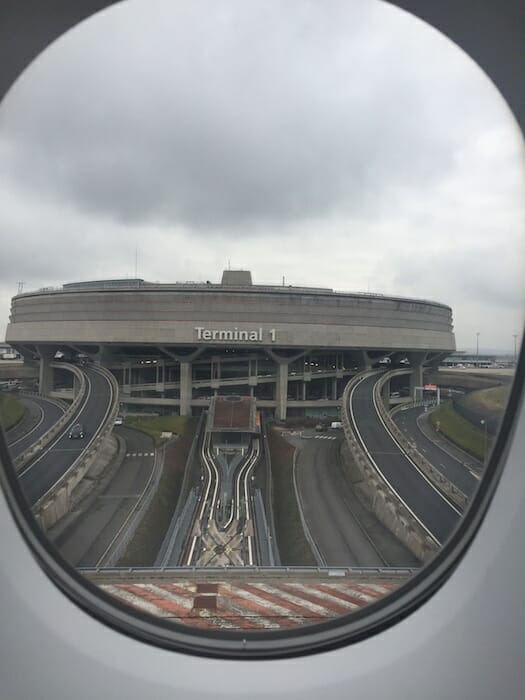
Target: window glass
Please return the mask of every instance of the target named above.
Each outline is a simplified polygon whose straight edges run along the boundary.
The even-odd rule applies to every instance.
[[[60,38],[27,69],[0,106],[0,185],[6,194],[1,221],[3,246],[0,292],[0,416],[23,497],[54,550],[101,591],[176,628],[255,635],[323,629],[373,610],[431,567],[471,512],[500,428],[514,376],[523,322],[524,143],[508,107],[486,75],[457,46],[420,21],[384,3],[140,2],[132,0],[95,15]]]

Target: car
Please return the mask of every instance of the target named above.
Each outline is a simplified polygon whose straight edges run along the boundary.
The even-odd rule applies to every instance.
[[[114,424],[115,426],[119,426],[123,425],[123,417],[121,416],[117,416],[115,419]]]
[[[84,426],[80,423],[75,423],[70,429],[68,436],[69,439],[83,439],[85,435]]]

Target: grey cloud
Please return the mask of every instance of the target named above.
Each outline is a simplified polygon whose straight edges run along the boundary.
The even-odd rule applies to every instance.
[[[122,6],[115,14],[105,13],[59,42],[34,68],[8,99],[3,127],[12,144],[11,157],[4,165],[25,187],[57,201],[66,199],[83,211],[103,214],[125,222],[173,221],[203,229],[314,217],[344,211],[370,212],[391,202],[390,186],[410,187],[439,180],[450,167],[453,147],[465,129],[453,126],[456,115],[454,79],[440,74],[434,87],[440,100],[429,99],[423,79],[414,79],[411,50],[419,56],[420,42],[399,16],[394,22],[404,52],[395,53],[395,43],[387,31],[378,29],[377,11],[365,12],[365,3],[353,3],[350,10],[335,2],[331,19],[317,4],[289,5],[285,16],[279,4],[256,5],[252,15],[236,2],[219,8],[202,2],[193,10],[185,3],[170,22],[148,20],[146,39],[141,11],[129,25],[116,21],[126,15]],[[376,33],[369,43],[365,29]],[[115,30],[116,45],[108,39]]]

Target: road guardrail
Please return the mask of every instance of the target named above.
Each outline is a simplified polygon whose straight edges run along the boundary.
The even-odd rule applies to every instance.
[[[17,457],[13,462],[17,474],[44,449],[65,427],[72,419],[78,409],[84,398],[86,390],[86,381],[85,374],[78,367],[64,363],[52,363],[50,367],[64,369],[70,371],[76,376],[80,383],[78,391],[72,403],[68,405],[64,413],[50,429],[34,443]]]
[[[111,399],[109,403],[103,420],[86,448],[51,488],[36,503],[33,507],[34,517],[45,532],[71,510],[73,491],[93,464],[101,448],[113,429],[115,420],[119,410],[119,398],[118,385],[114,376],[105,368],[98,366],[97,371],[104,375],[110,384],[111,392]]]

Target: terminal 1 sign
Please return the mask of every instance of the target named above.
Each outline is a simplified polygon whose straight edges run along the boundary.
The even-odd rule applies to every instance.
[[[221,341],[238,342],[243,341],[256,343],[271,342],[276,342],[276,331],[274,328],[265,330],[261,327],[249,330],[241,330],[236,327],[232,329],[210,329],[203,327],[195,327],[194,329],[197,335],[197,340],[202,341]]]

